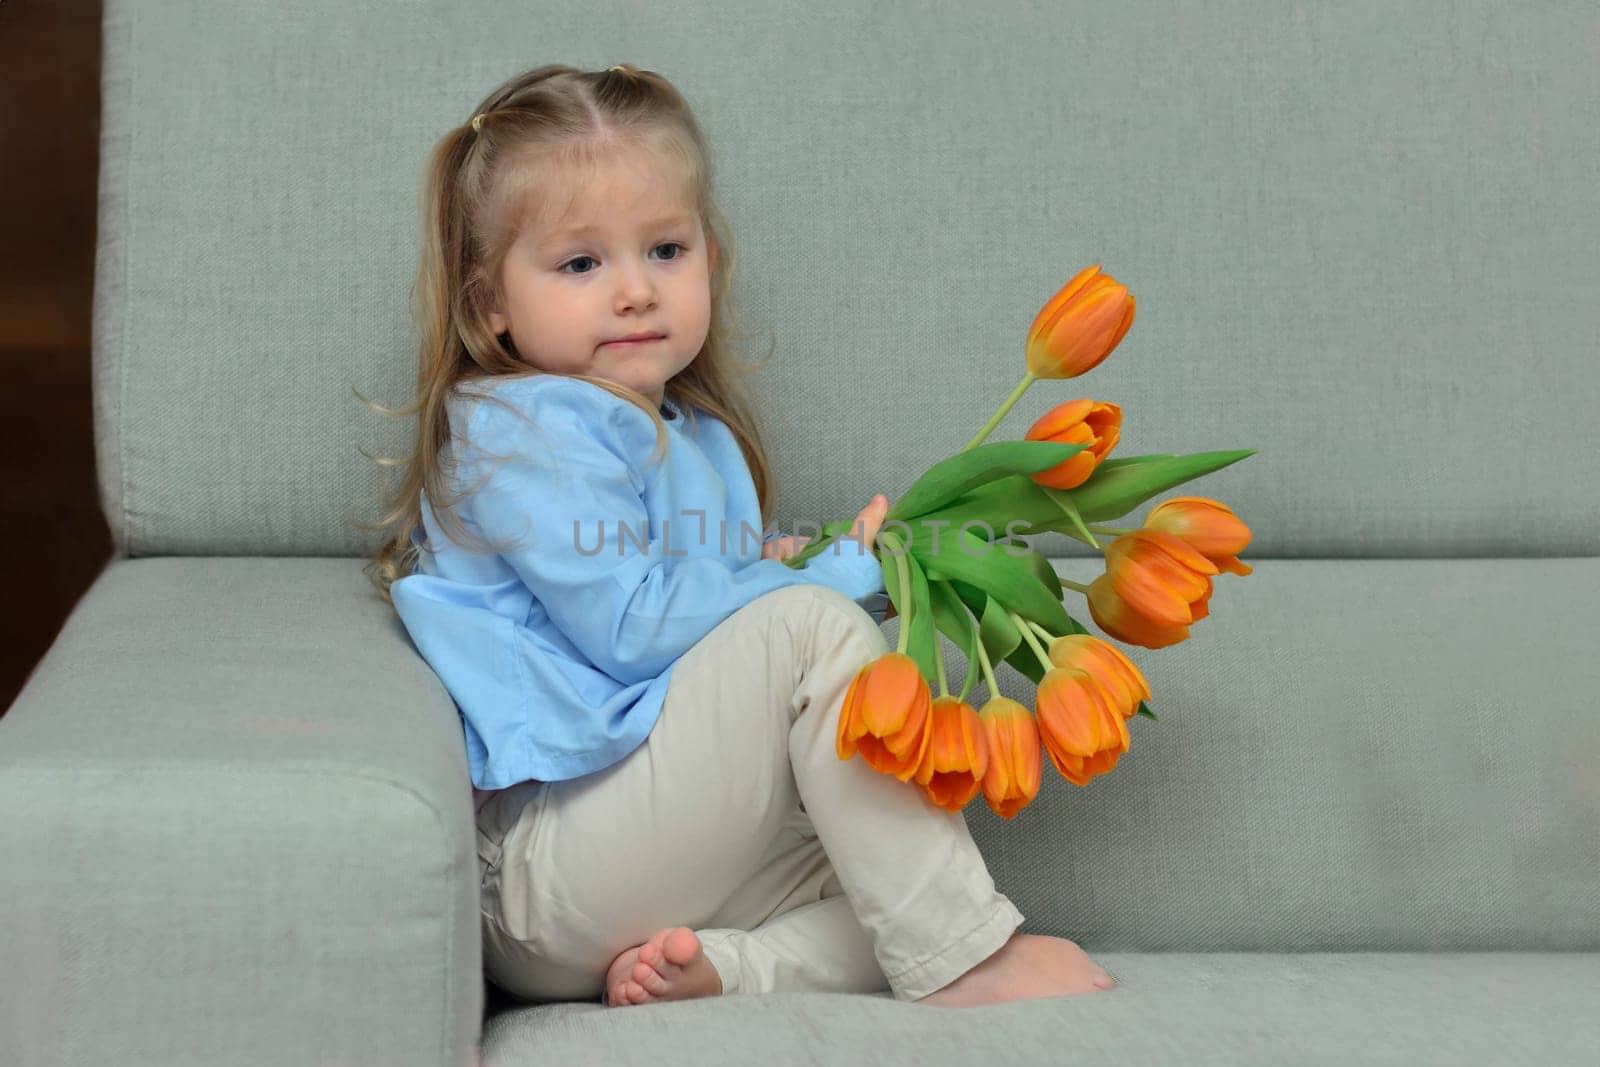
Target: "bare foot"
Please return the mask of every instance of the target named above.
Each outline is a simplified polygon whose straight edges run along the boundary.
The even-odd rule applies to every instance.
[[[681,926],[659,930],[644,943],[624,951],[610,965],[606,976],[607,1006],[628,1006],[660,1001],[720,995],[723,989],[721,977],[703,951],[697,935],[690,928]]]
[[[1019,999],[1061,996],[1110,989],[1116,985],[1110,976],[1073,941],[1049,936],[1013,933],[1009,941],[993,954],[947,985],[919,999],[915,1003],[947,1007],[968,1007]]]

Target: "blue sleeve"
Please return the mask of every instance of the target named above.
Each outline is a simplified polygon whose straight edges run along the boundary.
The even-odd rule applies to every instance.
[[[778,561],[768,561],[802,576],[813,583],[826,585],[839,591],[871,612],[878,603],[879,595],[885,593],[881,562],[857,540],[842,538],[835,541],[811,558],[797,571]]]
[[[642,436],[649,421],[638,420],[639,435],[619,429],[618,408],[572,389],[550,388],[531,395],[521,411],[506,412],[495,403],[476,404],[469,422],[474,451],[492,453],[487,472],[464,480],[477,485],[459,506],[467,517],[496,548],[549,615],[552,622],[594,666],[626,685],[656,677],[730,614],[767,592],[790,585],[821,582],[861,603],[883,588],[878,559],[849,542],[836,555],[825,551],[798,571],[777,560],[759,560],[737,568],[718,555],[685,555],[682,535],[672,539],[671,555],[661,530],[650,529],[639,466],[653,443]]]

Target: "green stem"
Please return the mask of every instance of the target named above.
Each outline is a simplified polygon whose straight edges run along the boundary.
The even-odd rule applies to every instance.
[[[910,583],[909,567],[903,552],[899,551],[898,535],[891,533],[890,536],[895,538],[895,542],[891,549],[898,576],[898,586],[901,593],[901,604],[897,607],[899,622],[896,652],[904,654],[908,646],[910,630],[910,616],[913,598]]]
[[[1102,524],[1089,524],[1088,529],[1094,533],[1102,533],[1114,535],[1122,535],[1136,532],[1137,528],[1114,527]]]
[[[1087,595],[1089,591],[1089,586],[1074,582],[1063,577],[1059,579],[1062,586]]]
[[[980,662],[980,666],[991,700],[997,696],[1001,695],[999,687],[994,674],[993,666],[980,639],[977,643],[977,651]]]
[[[949,692],[948,688],[944,657],[938,641],[936,631],[935,636],[933,657],[935,661],[937,678],[939,689],[939,697],[947,696]]]
[[[1017,627],[1023,638],[1027,641],[1047,673],[1056,666],[1050,659],[1047,652],[1043,649],[1026,620],[1016,613],[1008,611],[1008,615]]]
[[[1020,398],[1033,381],[1038,377],[1029,370],[1007,399],[975,436],[965,445],[961,451],[972,449],[982,442],[993,430]]]
[[[1025,620],[1030,627],[1046,642],[1053,642],[1057,636],[1051,633],[1041,625],[1031,620]]]

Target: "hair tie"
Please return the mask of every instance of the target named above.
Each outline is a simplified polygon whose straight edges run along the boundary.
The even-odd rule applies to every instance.
[[[614,65],[609,67],[607,72],[618,71],[616,72],[628,73],[624,65]]]
[[[484,115],[481,113],[471,119],[471,126],[474,132],[481,132],[481,125]]]

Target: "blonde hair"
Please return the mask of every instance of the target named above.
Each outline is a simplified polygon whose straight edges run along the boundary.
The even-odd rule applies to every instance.
[[[453,495],[447,488],[458,465],[455,449],[440,459],[451,439],[446,403],[460,385],[547,373],[522,360],[508,334],[494,336],[487,315],[500,304],[500,268],[528,218],[549,200],[552,177],[598,164],[610,150],[642,148],[681,173],[706,231],[710,263],[710,324],[698,355],[665,385],[664,393],[690,416],[696,407],[723,421],[733,433],[750,468],[765,529],[770,517],[774,488],[766,451],[743,379],[767,361],[738,363],[731,354],[733,308],[729,293],[734,257],[731,233],[713,198],[712,153],[685,99],[662,74],[622,64],[597,73],[553,63],[518,74],[489,93],[461,125],[445,134],[429,153],[419,194],[421,248],[411,303],[420,334],[415,400],[403,409],[389,409],[356,395],[370,408],[395,417],[418,416],[414,449],[406,459],[370,457],[381,467],[404,467],[400,479],[383,494],[381,521],[361,528],[385,530],[387,535],[364,570],[387,603],[392,582],[412,572],[419,552],[411,537],[421,522],[422,490],[449,539],[479,551],[495,550],[467,529],[453,509],[474,487]],[[655,423],[657,438],[650,464],[665,454],[669,440],[657,406],[633,388],[589,375],[571,373],[641,407]]]

